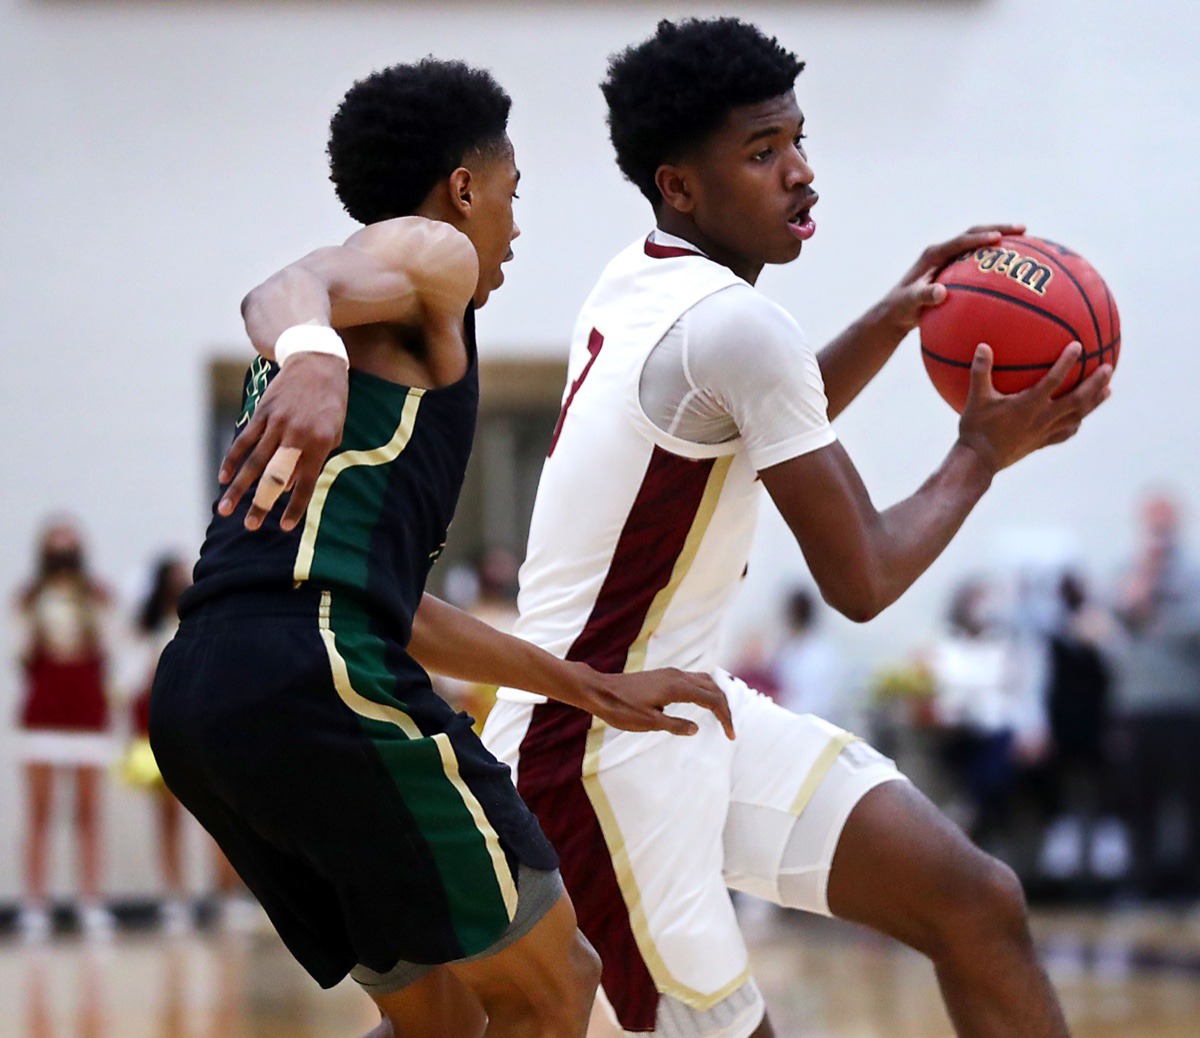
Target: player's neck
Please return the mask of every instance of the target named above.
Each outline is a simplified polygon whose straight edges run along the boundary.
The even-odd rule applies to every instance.
[[[674,210],[665,208],[657,214],[657,225],[660,230],[686,241],[695,246],[711,259],[727,267],[750,284],[754,285],[764,265],[732,252],[702,232],[689,217]]]

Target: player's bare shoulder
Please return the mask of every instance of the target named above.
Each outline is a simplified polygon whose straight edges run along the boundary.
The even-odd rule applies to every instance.
[[[390,268],[409,277],[423,305],[439,313],[461,315],[471,301],[478,279],[479,267],[476,249],[467,236],[446,222],[417,216],[406,216],[366,225],[346,240],[346,246],[366,252]]]

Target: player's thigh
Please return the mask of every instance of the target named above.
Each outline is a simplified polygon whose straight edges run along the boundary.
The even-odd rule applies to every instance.
[[[480,1038],[485,1032],[487,1017],[481,1004],[472,991],[444,965],[433,969],[400,991],[370,995],[383,1016],[392,1026],[392,1033],[398,1038]]]
[[[918,949],[933,955],[957,923],[999,911],[1001,920],[1023,927],[1023,895],[1011,870],[974,846],[962,831],[910,783],[892,783],[872,790],[852,812],[836,851],[829,883],[829,904],[835,915],[882,931]]]
[[[446,968],[476,996],[489,1013],[526,1013],[535,1018],[585,1020],[590,1010],[599,978],[599,959],[578,928],[576,916],[569,898],[564,891],[526,934],[502,950],[449,964]]]
[[[829,888],[829,904],[838,916],[883,932],[939,962],[954,954],[971,965],[983,961],[984,949],[994,942],[1027,948],[1030,942],[1024,892],[1012,869],[980,850],[921,793],[908,784],[892,784],[872,790],[855,809],[839,844]]]
[[[731,800],[724,830],[725,880],[732,887],[788,907],[829,915],[827,896],[828,876],[844,825],[857,804],[876,786],[903,778],[894,763],[851,734],[811,715],[796,715],[759,695],[740,712]]]

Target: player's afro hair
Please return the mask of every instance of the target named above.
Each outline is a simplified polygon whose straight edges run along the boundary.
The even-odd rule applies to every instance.
[[[331,120],[329,142],[330,178],[347,213],[364,224],[411,214],[424,202],[435,185],[460,165],[468,154],[499,144],[505,137],[511,99],[489,72],[470,67],[459,61],[443,61],[428,57],[416,63],[393,65],[358,81],[350,88]]]
[[[805,64],[756,27],[731,16],[706,20],[660,21],[654,36],[612,57],[602,89],[608,105],[608,122],[619,168],[656,208],[662,199],[655,182],[656,169],[665,162],[676,161],[716,130],[734,107],[757,103],[789,92]]]

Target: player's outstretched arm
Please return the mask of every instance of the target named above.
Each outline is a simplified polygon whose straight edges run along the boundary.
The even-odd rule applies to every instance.
[[[946,298],[946,289],[932,280],[941,268],[963,253],[994,243],[1004,235],[1023,234],[1026,228],[1020,224],[977,225],[954,238],[928,247],[900,281],[883,299],[831,341],[818,355],[828,401],[828,415],[831,421],[848,406],[874,377],[892,355],[900,343],[918,324],[925,309],[938,305]]]
[[[761,471],[761,479],[798,541],[825,600],[853,621],[867,621],[897,599],[943,551],[997,473],[1031,452],[1074,436],[1084,418],[1108,397],[1111,367],[1105,364],[1068,395],[1053,399],[1078,361],[1081,347],[1073,342],[1038,384],[1020,393],[1005,396],[994,389],[991,378],[992,354],[988,347],[980,345],[972,364],[970,393],[960,423],[958,440],[941,466],[911,497],[881,512],[876,510],[854,465],[839,442]]]
[[[363,227],[340,246],[320,249],[281,270],[248,294],[241,307],[248,335],[260,354],[273,360],[275,343],[286,330],[304,325],[337,329],[382,322],[407,323],[422,319],[431,335],[461,336],[461,320],[476,285],[478,260],[470,240],[446,223],[407,216]],[[229,485],[218,506],[222,514],[230,514],[250,486],[258,479],[259,487],[245,521],[249,529],[257,528],[280,494],[290,487],[293,493],[280,524],[290,530],[303,516],[324,461],[341,440],[347,400],[347,372],[344,360],[324,353],[294,353],[266,391],[250,422],[234,442],[221,466],[220,481]]]
[[[713,712],[731,740],[735,736],[726,696],[708,674],[666,669],[630,674],[604,674],[580,662],[564,661],[527,642],[498,631],[479,620],[426,593],[414,618],[412,637],[406,651],[427,670],[464,681],[522,689],[581,708],[616,728],[632,731],[664,730],[679,735],[696,734],[695,723],[663,712],[672,703],[695,703]]]

